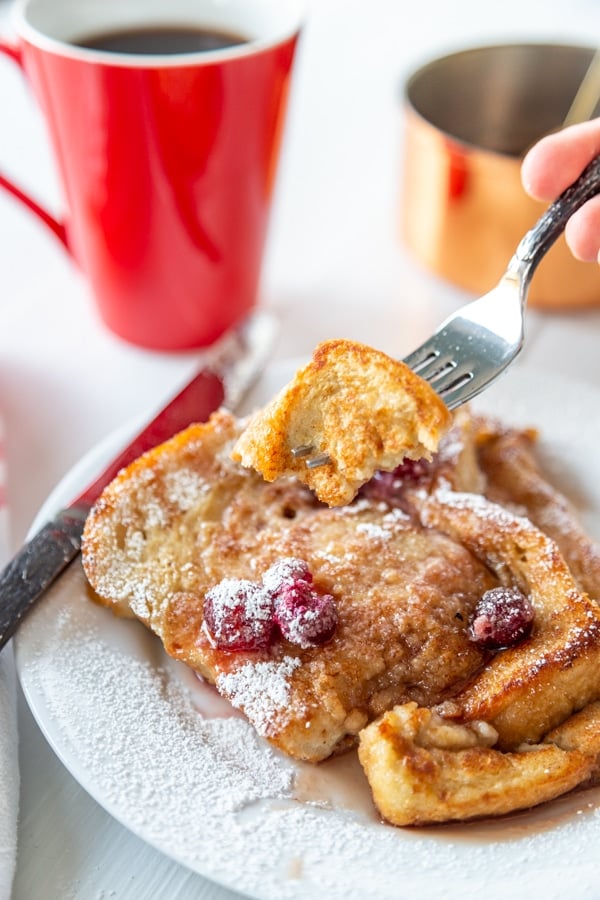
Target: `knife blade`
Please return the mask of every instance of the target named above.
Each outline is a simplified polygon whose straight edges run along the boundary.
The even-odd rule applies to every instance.
[[[219,342],[207,356],[205,363],[198,372],[67,506],[59,511],[28,540],[0,574],[0,651],[12,636],[30,609],[80,552],[83,527],[90,509],[103,490],[122,468],[142,454],[192,423],[206,420],[212,412],[223,405],[234,411],[263,369],[271,350],[274,334],[274,321],[268,314],[254,314]]]

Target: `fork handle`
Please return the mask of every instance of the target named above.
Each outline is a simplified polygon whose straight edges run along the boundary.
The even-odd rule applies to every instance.
[[[548,208],[533,227],[523,237],[515,253],[514,261],[524,270],[523,275],[529,280],[542,259],[565,229],[568,220],[583,204],[600,192],[600,156],[596,156],[588,165],[574,183],[565,190]]]

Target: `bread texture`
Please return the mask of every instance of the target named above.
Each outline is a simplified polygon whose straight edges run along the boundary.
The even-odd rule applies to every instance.
[[[311,360],[267,406],[254,415],[233,448],[233,458],[244,466],[256,469],[268,482],[291,474],[313,489],[319,499],[331,507],[347,504],[377,470],[393,471],[405,458],[430,460],[451,420],[449,411],[431,386],[404,364],[371,347],[346,340],[331,340],[318,345]],[[307,465],[307,458],[326,457],[326,462],[313,468]],[[293,449],[310,449],[310,456],[294,455]]]

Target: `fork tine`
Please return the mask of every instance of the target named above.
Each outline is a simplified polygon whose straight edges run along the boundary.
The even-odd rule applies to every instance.
[[[403,361],[407,365],[416,373],[424,377],[422,374],[429,367],[436,363],[440,355],[439,351],[435,346],[432,339],[430,338],[418,348],[405,357]]]
[[[473,398],[500,375],[513,360],[521,348],[523,337],[522,297],[519,286],[512,273],[507,272],[496,287],[487,294],[464,306],[447,318],[425,342],[402,360],[430,384],[450,409],[454,409]]]
[[[466,386],[473,377],[473,367],[471,363],[462,361],[459,366],[450,352],[441,352],[439,348],[435,346],[436,334],[416,350],[404,359],[405,363],[422,378],[427,381],[450,408],[452,408],[452,393]]]
[[[442,380],[434,383],[432,385],[438,394],[444,401],[446,405],[451,410],[465,402],[465,388],[474,378],[473,367],[457,367]]]
[[[439,358],[439,351],[432,344],[431,339],[404,360],[416,372],[420,372],[424,370],[429,366],[435,363]]]
[[[314,448],[314,444],[303,444],[295,447],[291,449],[291,453],[294,458],[302,458],[308,456],[313,452]]]
[[[456,368],[456,362],[450,355],[440,356],[434,360],[426,367],[421,368],[417,373],[420,377],[432,385],[437,384],[442,379],[450,377]]]
[[[473,398],[490,383],[497,378],[512,360],[512,355],[504,359],[493,359],[493,369],[481,365],[481,361],[472,355],[469,338],[464,336],[462,332],[461,323],[456,320],[450,321],[423,344],[402,360],[429,384],[444,401],[451,411]],[[455,323],[459,326],[455,332]]]

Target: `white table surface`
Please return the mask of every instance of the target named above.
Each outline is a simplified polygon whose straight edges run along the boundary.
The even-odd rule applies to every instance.
[[[409,3],[398,0],[313,0],[299,56],[262,285],[262,302],[282,323],[274,358],[308,354],[319,339],[343,336],[365,341],[399,357],[420,342],[441,319],[468,297],[420,269],[397,242],[398,175],[402,144],[399,86],[411,67],[434,54],[472,44],[511,40],[545,40],[593,44],[600,34],[600,4],[594,0],[508,0],[492,5],[464,0]],[[51,235],[9,197],[0,193],[0,413],[8,429],[8,496],[12,511],[12,544],[16,550],[43,499],[72,465],[110,431],[160,404],[195,368],[197,354],[160,354],[129,347],[108,333],[98,320],[85,283]],[[90,798],[53,755],[21,697],[19,715],[22,784],[18,863],[13,900],[151,898],[223,900],[237,896],[184,869],[130,834]],[[60,195],[43,124],[17,71],[5,60],[0,61],[1,128],[0,169],[15,176],[59,213]],[[541,368],[555,369],[600,384],[600,310],[568,315],[530,313],[526,361]],[[0,0],[0,28],[10,33],[8,0]]]

